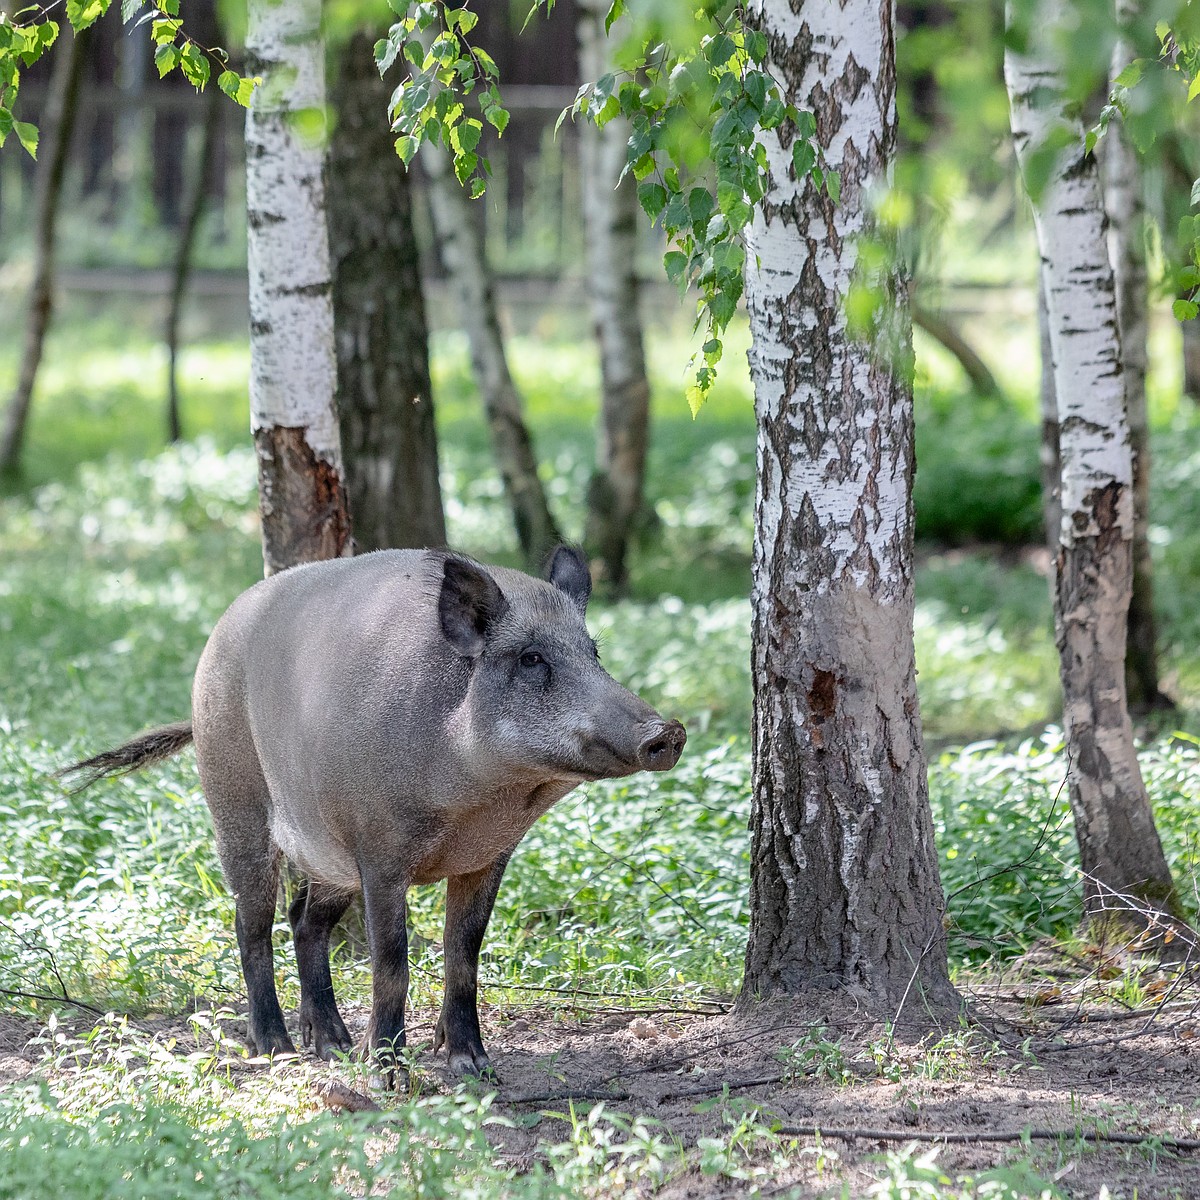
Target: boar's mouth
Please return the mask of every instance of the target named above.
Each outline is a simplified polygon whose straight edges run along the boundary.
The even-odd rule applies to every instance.
[[[587,738],[581,748],[581,760],[573,769],[586,779],[618,778],[644,770],[658,772],[670,770],[678,761],[686,741],[686,731],[678,721],[659,722],[641,730],[641,736],[633,747],[623,751],[601,736],[593,735]]]

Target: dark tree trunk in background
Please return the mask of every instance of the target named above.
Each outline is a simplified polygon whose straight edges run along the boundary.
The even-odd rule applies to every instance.
[[[1133,460],[1133,579],[1129,613],[1125,670],[1128,701],[1134,712],[1172,705],[1159,689],[1156,622],[1153,603],[1153,573],[1149,537],[1149,514],[1151,466],[1146,391],[1148,319],[1148,291],[1144,236],[1145,213],[1139,160],[1121,122],[1114,121],[1102,146],[1105,202],[1109,224],[1109,255],[1114,270],[1116,308],[1121,341],[1127,416]],[[1112,74],[1115,78],[1133,57],[1128,44],[1119,41],[1114,50]],[[1118,3],[1118,14],[1128,16],[1124,3]]]
[[[338,370],[338,412],[356,544],[359,549],[442,546],[446,541],[429,365],[427,329],[408,174],[395,151],[386,111],[392,87],[379,77],[369,36],[356,34],[344,49],[332,98],[336,127],[328,149],[327,210],[333,274],[333,297]]]
[[[1180,322],[1182,343],[1183,377],[1182,392],[1194,401],[1200,403],[1200,318]],[[1185,298],[1192,299],[1190,290]]]
[[[470,208],[471,203],[454,175],[448,154],[431,144],[420,151],[428,178],[430,206],[441,255],[458,302],[458,316],[469,342],[473,371],[485,410],[494,456],[503,481],[525,565],[536,570],[549,550],[561,539],[538,474],[534,444],[524,420],[522,400],[510,373],[502,339],[491,270],[487,262],[483,240]]]
[[[1125,643],[1132,578],[1133,472],[1112,267],[1108,259],[1105,215],[1095,157],[1084,152],[1083,127],[1076,116],[1070,127],[1078,140],[1063,150],[1041,194],[1032,196],[1053,352],[1061,461],[1062,516],[1057,564],[1055,608],[1071,801],[1084,879],[1084,909],[1090,920],[1115,911],[1143,919],[1142,906],[1174,911],[1178,903],[1138,763],[1125,692]],[[1020,55],[1010,48],[1004,57],[1014,139],[1020,168],[1069,121],[1060,79],[1052,62],[1035,49]],[[1063,23],[1066,0],[1048,0],[1039,7],[1031,41],[1040,48]]]
[[[75,35],[64,22],[49,88],[49,99],[40,130],[33,278],[30,291],[24,340],[17,384],[9,403],[0,444],[0,473],[15,474],[20,470],[25,431],[36,378],[42,356],[45,336],[52,316],[56,223],[69,149],[76,118],[85,47],[90,38],[90,30]]]
[[[855,239],[872,231],[868,191],[885,177],[896,144],[894,51],[891,0],[850,0],[842,6],[818,0],[757,0],[749,16],[769,38],[771,69],[790,103],[813,112],[829,167],[841,172],[841,202],[836,206],[808,180],[797,186],[791,164],[789,129],[764,135],[773,178],[750,240],[746,289],[753,340],[751,356],[758,430],[758,473],[752,603],[754,684],[751,919],[743,998],[842,988],[892,1016],[901,1003],[941,1005],[957,999],[948,978],[941,892],[916,690],[913,638],[913,405],[906,287],[893,276],[879,331],[859,341],[848,330],[844,299],[853,275]]]
[[[168,437],[171,442],[180,441],[182,430],[177,380],[178,336],[180,320],[198,232],[210,179],[218,132],[221,127],[222,105],[228,102],[215,84],[208,88],[199,158],[195,165],[183,211],[172,271],[172,281],[165,330],[165,336],[168,352],[168,396],[167,415]]]
[[[600,129],[587,120],[580,127],[582,188],[591,311],[599,344],[602,388],[596,467],[589,485],[585,540],[597,584],[619,594],[625,589],[628,576],[627,553],[641,513],[649,426],[650,387],[645,368],[636,262],[641,214],[632,173],[617,185],[626,160],[629,123],[619,116]],[[584,80],[595,81],[611,69],[610,41],[604,29],[608,0],[576,0],[581,72]]]

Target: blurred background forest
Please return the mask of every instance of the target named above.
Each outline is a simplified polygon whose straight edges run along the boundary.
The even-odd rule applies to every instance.
[[[40,857],[73,811],[65,800],[42,800],[37,773],[139,728],[185,715],[191,673],[207,632],[228,603],[261,575],[253,455],[248,436],[243,110],[199,96],[177,72],[159,81],[147,39],[130,34],[114,8],[90,34],[56,237],[56,303],[18,469],[0,483],[0,814],[16,836],[0,869],[0,909],[19,932],[51,938],[71,985],[105,1005],[159,1007],[236,977],[197,785],[185,766],[114,790],[112,823],[92,814],[78,851],[52,861]],[[916,361],[919,684],[945,884],[952,897],[954,962],[1019,950],[1039,933],[1070,933],[1079,904],[1057,726],[1060,709],[1042,506],[1037,259],[1029,213],[1017,182],[1002,74],[1002,5],[906,0],[897,7],[901,156],[891,214],[912,264]],[[728,989],[737,984],[743,935],[749,720],[748,606],[755,458],[745,319],[735,318],[716,389],[694,420],[685,400],[694,306],[663,279],[659,234],[639,226],[640,315],[652,393],[646,491],[629,558],[628,587],[594,610],[610,670],[692,731],[686,764],[664,782],[645,783],[605,830],[605,860],[538,957],[553,982],[579,977],[596,962],[570,953],[572,931],[606,922],[615,939],[596,951],[624,981]],[[589,306],[578,127],[558,120],[580,83],[573,0],[522,32],[523,5],[483,4],[476,40],[496,58],[512,118],[501,139],[488,132],[493,183],[471,210],[496,279],[503,335],[555,520],[567,538],[583,539],[599,409],[600,369]],[[1143,715],[1145,771],[1170,859],[1194,913],[1195,737],[1200,686],[1200,524],[1193,483],[1200,465],[1200,363],[1172,309],[1162,242],[1188,204],[1189,165],[1163,153],[1146,168],[1147,246],[1151,283],[1148,386],[1153,468],[1150,512],[1161,689],[1177,706]],[[419,158],[411,175],[449,543],[491,562],[521,562],[455,299],[430,212],[430,185]],[[38,165],[12,143],[0,160],[0,397],[9,394],[18,372],[33,263]],[[588,813],[624,784],[592,788],[585,808],[552,816],[523,848],[526,885],[505,890],[512,939],[557,905],[541,892],[563,868],[557,856],[596,842]],[[167,395],[171,296],[185,277],[177,325],[180,441],[170,443]],[[43,124],[54,61],[42,61],[22,86],[24,118]],[[192,0],[187,21],[205,44],[233,42],[209,0]],[[677,908],[693,906],[716,936],[711,946],[675,946]],[[48,968],[35,950],[15,941],[4,950],[5,965],[33,987]],[[128,928],[149,966],[122,976],[104,964]],[[167,949],[164,928],[189,903],[208,917]],[[621,928],[641,928],[649,910],[654,936],[617,956]],[[1082,32],[1080,58],[1107,62],[1104,31]],[[85,906],[95,935],[84,945],[66,936]],[[413,916],[434,931],[438,900]],[[634,851],[655,854],[653,869],[629,865]],[[330,86],[337,87],[339,42],[332,38]],[[495,963],[514,959],[497,933]],[[163,778],[176,813],[161,813]]]

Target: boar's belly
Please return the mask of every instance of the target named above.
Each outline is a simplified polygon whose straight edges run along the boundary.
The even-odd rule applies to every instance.
[[[445,813],[442,829],[430,850],[417,864],[414,879],[415,883],[426,883],[449,877],[473,873],[487,867],[503,854],[511,851],[537,819],[573,788],[574,783],[555,781],[515,795],[507,794],[468,808],[456,808]]]
[[[309,878],[346,891],[358,891],[361,887],[361,879],[354,856],[323,831],[302,831],[277,812],[272,823],[273,838],[285,856]]]

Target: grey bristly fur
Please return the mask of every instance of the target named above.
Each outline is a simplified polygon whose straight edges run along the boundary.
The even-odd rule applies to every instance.
[[[62,778],[79,773],[84,777],[69,790],[72,794],[82,791],[101,778],[122,775],[138,770],[152,763],[164,760],[177,754],[193,741],[192,723],[188,721],[174,723],[149,730],[121,746],[101,753],[53,772],[53,778]]]

